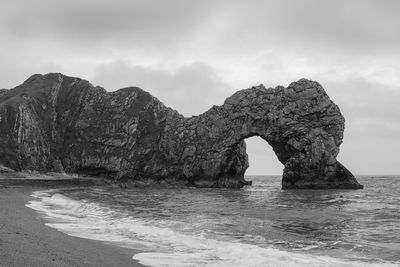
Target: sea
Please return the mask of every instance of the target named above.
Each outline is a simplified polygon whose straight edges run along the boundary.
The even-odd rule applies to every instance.
[[[141,251],[131,257],[145,266],[231,266],[400,266],[400,176],[357,176],[358,181],[365,186],[363,190],[281,190],[281,176],[247,176],[246,180],[253,180],[253,185],[241,189],[172,187],[130,188],[123,189],[113,186],[76,187],[36,191],[32,193],[32,200],[26,205],[37,211],[45,220],[47,225],[72,236],[103,241],[112,245],[126,247]]]

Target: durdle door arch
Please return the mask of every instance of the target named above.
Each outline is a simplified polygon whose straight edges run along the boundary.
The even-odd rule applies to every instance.
[[[336,160],[343,137],[344,125],[344,119],[338,107],[329,98],[322,87],[316,82],[303,79],[291,84],[286,88],[280,86],[273,89],[268,89],[261,85],[253,88],[242,90],[227,98],[222,106],[216,106],[198,117],[182,118],[182,122],[171,129],[183,129],[177,135],[184,137],[178,139],[179,147],[186,149],[182,152],[188,155],[185,159],[183,172],[186,177],[201,185],[206,184],[206,176],[210,186],[239,187],[247,184],[243,177],[248,164],[247,156],[243,139],[254,136],[258,136],[265,140],[273,149],[277,157],[284,166],[282,185],[283,189],[307,188],[311,189],[326,188],[341,188],[358,189],[362,187],[345,167]],[[167,135],[168,139],[173,139],[173,134]]]
[[[300,189],[337,188],[358,189],[362,187],[345,167],[336,160],[343,137],[344,119],[338,107],[329,98],[322,87],[316,82],[304,79],[294,82],[287,87],[266,88],[262,85],[239,91],[226,99],[223,105],[213,107],[201,115],[185,118],[176,111],[163,105],[159,100],[140,88],[131,87],[109,92],[84,80],[55,73],[44,75],[33,75],[21,85],[9,90],[2,90],[0,97],[0,146],[3,152],[0,156],[0,164],[15,170],[29,170],[80,173],[104,176],[120,181],[144,185],[177,183],[194,186],[239,188],[250,183],[244,180],[244,174],[248,166],[248,160],[244,139],[253,136],[259,136],[269,144],[284,167],[282,185],[284,189]]]

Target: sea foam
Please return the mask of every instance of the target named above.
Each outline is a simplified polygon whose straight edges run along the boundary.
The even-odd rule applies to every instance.
[[[138,249],[144,251],[133,256],[134,259],[145,265],[152,266],[235,266],[383,266],[398,266],[387,262],[371,263],[339,259],[327,256],[317,256],[280,250],[271,246],[265,247],[234,241],[221,240],[210,238],[205,234],[201,233],[192,234],[182,233],[168,226],[174,222],[162,222],[158,220],[135,219],[131,216],[91,202],[74,200],[63,195],[54,190],[37,191],[32,194],[33,199],[26,205],[44,215],[48,221],[47,225],[72,236],[109,242],[122,246]]]

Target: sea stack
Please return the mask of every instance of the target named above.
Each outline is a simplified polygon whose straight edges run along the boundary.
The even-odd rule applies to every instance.
[[[0,164],[15,170],[33,170],[47,172],[81,173],[111,178],[120,181],[134,183],[175,183],[193,186],[239,188],[250,183],[244,180],[244,173],[248,166],[248,161],[244,139],[253,136],[259,136],[271,146],[284,167],[282,182],[282,189],[324,189],[328,188],[357,189],[362,188],[349,170],[336,160],[343,137],[345,121],[337,105],[333,103],[319,83],[304,79],[292,83],[287,87],[266,88],[262,85],[239,91],[226,99],[223,105],[213,107],[201,115],[187,118],[162,103],[147,92],[137,87],[131,87],[109,92],[84,80],[55,73],[44,75],[33,75],[21,85],[9,90],[0,90]]]

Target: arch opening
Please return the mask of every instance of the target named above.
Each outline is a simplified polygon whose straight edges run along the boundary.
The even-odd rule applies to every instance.
[[[243,139],[246,144],[246,150],[248,157],[249,166],[245,172],[245,176],[276,175],[281,176],[283,171],[284,165],[280,162],[272,148],[272,146],[265,140],[259,136],[254,136]]]

